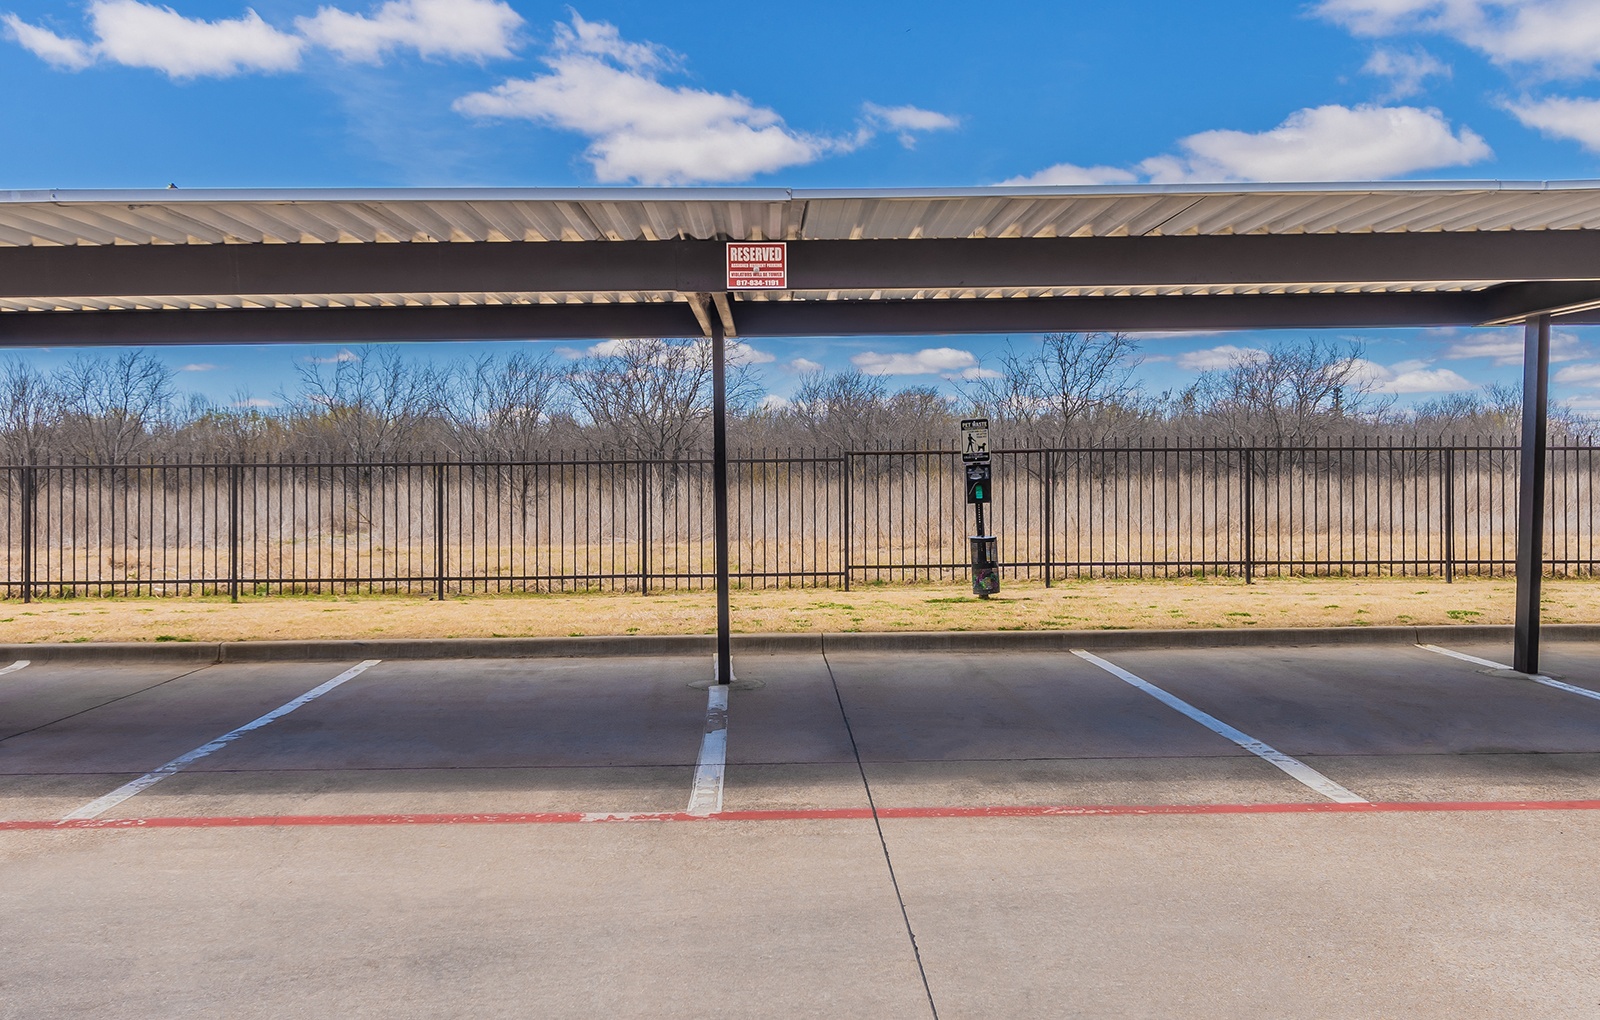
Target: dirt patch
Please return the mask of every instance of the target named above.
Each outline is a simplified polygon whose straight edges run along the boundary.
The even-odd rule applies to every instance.
[[[806,632],[1360,626],[1364,625],[1510,624],[1514,613],[1514,582],[1509,580],[1353,579],[1273,579],[1247,586],[1235,580],[1098,581],[1009,585],[1002,594],[985,602],[954,585],[736,591],[732,599],[734,630],[745,633]],[[33,603],[0,600],[0,642],[285,640],[290,639],[494,637],[712,633],[715,597],[709,592],[669,594],[579,594],[457,597],[444,600],[396,596],[247,598],[234,605],[223,599],[73,599]],[[1544,588],[1545,622],[1600,622],[1600,581],[1546,580]]]

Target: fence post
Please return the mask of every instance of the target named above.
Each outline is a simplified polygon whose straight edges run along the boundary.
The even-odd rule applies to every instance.
[[[241,505],[242,485],[242,464],[231,464],[228,469],[229,543],[228,579],[230,601],[236,604],[239,600],[240,577],[242,564],[242,509]]]
[[[851,466],[849,451],[842,451],[840,460],[841,468],[843,553],[842,557],[843,579],[843,591],[850,592],[851,574],[851,564],[850,560],[852,547],[851,537],[852,531]]]
[[[434,462],[435,521],[435,556],[436,598],[440,601],[444,600],[446,587],[445,582],[446,569],[445,550],[445,464],[441,462]]]
[[[639,483],[640,487],[639,508],[640,533],[639,544],[639,585],[642,594],[649,594],[650,506],[650,465],[648,461],[640,460]]]
[[[1455,451],[1453,447],[1446,449],[1441,447],[1444,493],[1443,505],[1444,529],[1444,558],[1445,576],[1447,583],[1453,583],[1454,577],[1455,543],[1455,493],[1454,474]]]
[[[1255,561],[1254,466],[1254,450],[1241,448],[1240,455],[1242,474],[1243,518],[1243,551],[1245,584],[1252,584]]]
[[[22,559],[23,603],[32,603],[35,578],[34,552],[36,543],[35,506],[37,482],[36,477],[36,467],[30,465],[20,469],[21,497]]]
[[[1044,453],[1045,461],[1043,475],[1044,490],[1042,504],[1043,522],[1044,584],[1047,589],[1052,586],[1053,536],[1054,451],[1047,449]]]

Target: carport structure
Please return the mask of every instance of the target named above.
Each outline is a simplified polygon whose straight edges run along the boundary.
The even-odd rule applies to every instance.
[[[0,346],[305,343],[706,336],[714,362],[713,466],[718,587],[718,679],[730,679],[724,370],[726,338],[1071,331],[1522,325],[1526,328],[1514,667],[1537,673],[1550,323],[1600,323],[1600,181],[1205,185],[937,190],[643,189],[486,189],[0,192]],[[786,244],[787,288],[752,292],[729,288],[729,244],[752,241]]]

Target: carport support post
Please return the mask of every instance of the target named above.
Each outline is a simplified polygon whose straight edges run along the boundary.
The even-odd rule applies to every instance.
[[[1513,666],[1518,672],[1538,673],[1540,606],[1543,560],[1543,526],[1544,522],[1550,316],[1541,314],[1526,321],[1519,486],[1518,550],[1516,564],[1516,613]]]
[[[713,383],[713,472],[715,566],[717,583],[717,640],[715,680],[719,684],[730,684],[731,676],[728,510],[725,344],[725,332],[720,316],[714,314],[709,317],[711,327]]]

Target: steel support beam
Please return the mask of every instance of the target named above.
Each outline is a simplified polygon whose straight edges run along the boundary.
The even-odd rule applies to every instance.
[[[1485,300],[1479,293],[1354,294],[1238,296],[858,301],[710,301],[693,294],[687,301],[611,304],[235,309],[0,313],[0,346],[69,346],[234,343],[370,343],[440,340],[557,339],[708,336],[714,318],[727,334],[727,320],[736,319],[740,336],[918,335],[1095,330],[1146,330],[1416,326],[1470,326],[1482,321]]]
[[[731,658],[731,636],[728,486],[728,462],[726,408],[726,347],[724,331],[720,316],[711,316],[711,339],[713,366],[713,483],[717,632],[715,670],[715,683],[728,685],[732,680]]]
[[[1542,315],[1530,319],[1525,326],[1525,343],[1519,486],[1518,543],[1516,566],[1516,609],[1513,665],[1518,672],[1538,673],[1545,494],[1550,316]]]
[[[1600,307],[1600,280],[1571,280],[1567,281],[1539,281],[1507,284],[1484,291],[1486,310],[1482,325],[1507,325],[1525,323],[1531,316],[1542,315],[1558,316],[1591,311]]]
[[[219,309],[95,312],[25,312],[0,314],[0,346],[58,346],[159,345],[222,343],[365,343],[454,340],[680,337],[703,335],[690,302],[653,302],[630,304],[566,304],[394,307]]]
[[[1217,286],[1454,281],[1589,280],[1600,262],[1600,230],[1340,234],[789,241],[790,284],[794,290],[906,290],[1080,286]],[[648,241],[146,245],[0,247],[0,298],[309,294],[717,292],[726,289],[725,243],[721,241]]]
[[[741,336],[943,335],[1010,332],[1184,330],[1475,325],[1481,321],[1482,295],[1473,293],[1345,294],[1030,298],[865,301],[739,301],[735,306]]]

